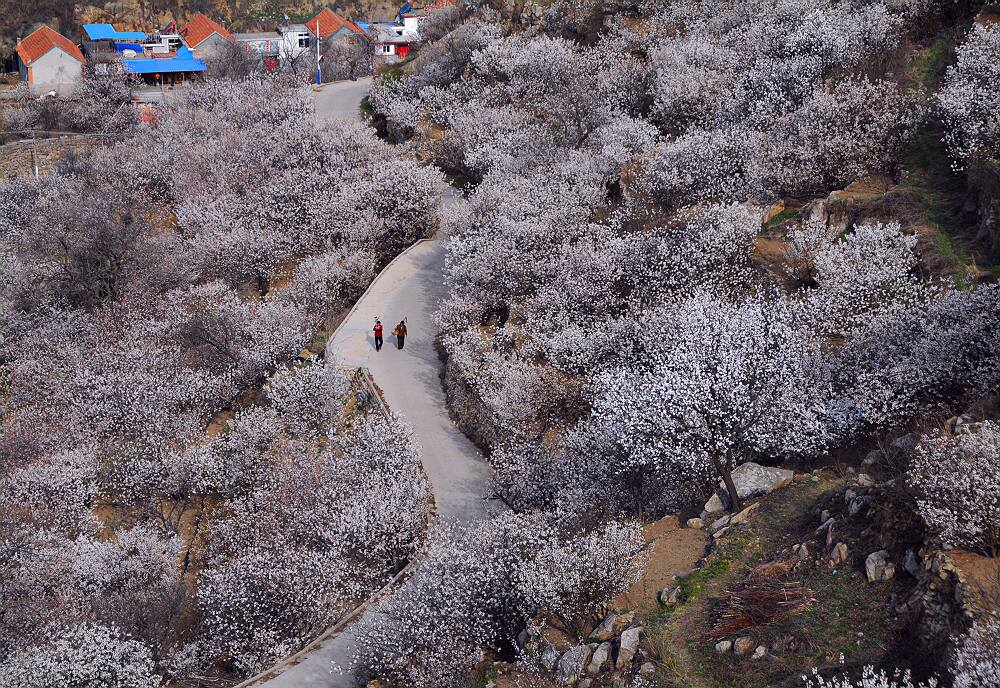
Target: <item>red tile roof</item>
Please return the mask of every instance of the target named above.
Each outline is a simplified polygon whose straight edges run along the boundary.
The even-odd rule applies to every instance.
[[[434,11],[442,9],[446,7],[458,5],[458,0],[436,0],[430,4],[423,7],[422,9],[429,11]]]
[[[346,27],[356,34],[366,37],[368,36],[359,26],[335,13],[328,8],[324,8],[315,16],[306,22],[306,26],[313,34],[318,36],[321,40],[326,38],[342,28]],[[317,19],[319,23],[319,32],[317,35]]]
[[[187,42],[190,48],[194,48],[203,42],[213,34],[217,34],[231,42],[236,41],[225,28],[202,13],[197,13],[181,31],[180,34]]]
[[[57,47],[83,63],[84,58],[79,48],[67,38],[47,26],[43,25],[17,44],[16,51],[23,63],[28,65],[41,57],[53,48]]]

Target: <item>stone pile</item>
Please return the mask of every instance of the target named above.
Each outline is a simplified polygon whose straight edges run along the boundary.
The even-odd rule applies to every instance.
[[[545,668],[553,673],[560,685],[587,688],[598,685],[616,688],[625,687],[636,673],[650,675],[655,672],[655,665],[645,660],[645,654],[640,645],[643,635],[643,627],[635,623],[634,612],[624,613],[613,612],[603,619],[589,636],[588,642],[575,645],[563,650],[541,638],[537,630],[531,628],[518,639],[530,650],[541,650],[542,663]]]

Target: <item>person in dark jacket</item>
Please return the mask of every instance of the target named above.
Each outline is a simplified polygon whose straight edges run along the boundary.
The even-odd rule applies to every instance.
[[[376,352],[381,350],[383,343],[383,326],[380,321],[381,320],[376,319],[375,324],[373,329]]]
[[[397,346],[399,350],[403,349],[405,337],[407,333],[407,329],[404,321],[400,321],[400,322],[395,328],[393,332],[397,339]]]

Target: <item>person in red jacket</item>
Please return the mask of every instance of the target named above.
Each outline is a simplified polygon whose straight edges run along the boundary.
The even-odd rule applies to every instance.
[[[383,326],[380,321],[381,320],[376,319],[375,324],[373,329],[374,335],[375,345],[376,351],[380,351],[383,343]]]

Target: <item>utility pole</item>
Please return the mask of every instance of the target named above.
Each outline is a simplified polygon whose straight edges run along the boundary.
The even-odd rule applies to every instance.
[[[39,170],[38,157],[36,145],[36,140],[34,131],[33,130],[31,135],[32,155],[32,160],[34,175],[36,178],[39,177]]]
[[[321,68],[320,63],[321,59],[320,50],[321,37],[320,30],[320,24],[319,15],[317,15],[316,22],[316,47],[317,67],[316,82],[317,86],[322,86],[321,75]]]

